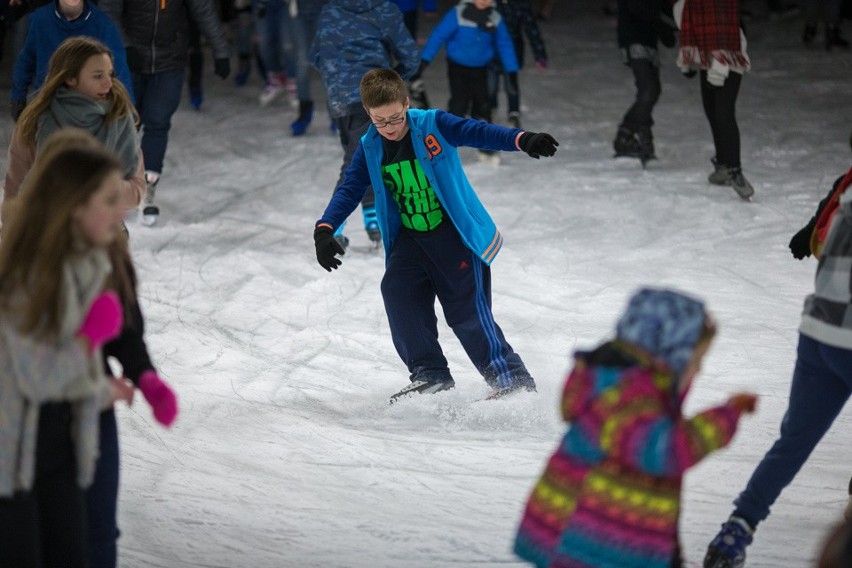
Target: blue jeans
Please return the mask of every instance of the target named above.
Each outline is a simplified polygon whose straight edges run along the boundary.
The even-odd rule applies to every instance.
[[[285,45],[290,36],[282,34],[285,30],[285,18],[289,19],[287,8],[281,0],[269,0],[266,5],[265,14],[261,18],[258,12],[261,6],[256,2],[253,3],[253,14],[255,18],[255,30],[258,37],[260,56],[267,73],[285,73],[292,78],[296,72],[294,61],[288,59],[287,54],[292,53],[292,47]]]
[[[287,61],[293,66],[295,73],[298,101],[311,101],[310,78],[311,67],[308,59],[310,50],[316,30],[321,6],[319,2],[298,2],[299,14],[292,18],[285,5],[281,18],[281,36],[284,40],[284,47]]]
[[[796,361],[787,411],[781,423],[780,436],[754,471],[745,489],[734,502],[736,507],[735,514],[745,519],[753,527],[768,516],[770,508],[782,491],[793,479],[808,458],[814,448],[828,430],[852,393],[852,351],[830,346],[804,335],[800,335]]]
[[[133,87],[136,97],[138,110],[143,130],[141,144],[146,170],[161,173],[168,142],[168,136],[171,125],[171,118],[179,106],[185,74],[184,69],[145,74],[132,73]]]
[[[100,435],[99,446],[100,454],[97,462],[94,480],[86,493],[88,525],[88,548],[89,568],[115,568],[117,561],[117,540],[120,534],[117,525],[117,505],[119,482],[119,449],[117,425],[114,409],[109,409],[100,414]]]

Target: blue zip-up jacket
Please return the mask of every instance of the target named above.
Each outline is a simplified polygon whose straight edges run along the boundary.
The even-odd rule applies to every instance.
[[[50,58],[61,43],[69,37],[83,35],[92,37],[104,43],[113,53],[113,62],[116,76],[123,84],[134,102],[131,77],[126,58],[125,48],[117,27],[105,13],[86,0],[82,14],[73,21],[69,21],[59,11],[57,3],[51,3],[35,10],[29,15],[26,42],[16,61],[13,71],[12,101],[25,100],[30,89],[34,91],[41,87],[47,73]]]
[[[516,73],[519,68],[512,40],[505,23],[497,10],[492,8],[488,24],[494,31],[487,31],[478,27],[476,23],[462,16],[465,7],[474,5],[472,0],[462,0],[456,7],[448,12],[433,30],[429,37],[420,58],[430,63],[446,43],[447,58],[457,64],[468,67],[484,67],[498,55],[506,73]]]
[[[467,146],[488,150],[517,151],[516,139],[522,131],[477,120],[459,117],[439,109],[424,110],[410,109],[407,115],[414,151],[424,173],[441,204],[466,245],[489,266],[502,246],[503,239],[495,224],[475,193],[464,172],[457,148]],[[357,207],[370,184],[375,192],[375,204],[387,261],[402,224],[397,205],[383,182],[381,168],[383,156],[382,137],[372,124],[361,141],[345,174],[344,181],[338,187],[318,224],[327,224],[336,230]]]

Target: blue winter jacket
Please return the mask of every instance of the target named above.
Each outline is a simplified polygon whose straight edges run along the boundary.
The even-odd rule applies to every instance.
[[[415,154],[438,199],[466,245],[489,266],[502,246],[503,238],[469,182],[463,170],[457,147],[466,146],[490,150],[517,151],[516,138],[523,131],[468,118],[462,118],[438,109],[424,110],[410,109],[407,115]],[[397,204],[383,183],[381,169],[383,154],[382,137],[372,124],[363,136],[343,179],[318,223],[326,223],[336,230],[357,207],[370,184],[375,192],[375,204],[387,261],[402,224]]]
[[[13,71],[13,86],[11,92],[11,101],[25,100],[30,89],[34,91],[41,87],[47,73],[50,58],[61,43],[69,37],[83,35],[92,37],[102,42],[112,51],[115,74],[127,90],[133,101],[133,93],[131,75],[127,64],[125,48],[119,32],[112,20],[103,12],[90,2],[86,0],[82,15],[72,21],[67,20],[59,11],[56,3],[51,3],[35,10],[29,15],[26,42],[16,61]]]
[[[322,8],[310,56],[311,63],[321,74],[326,88],[329,111],[333,118],[339,118],[352,113],[352,107],[361,108],[359,88],[363,75],[371,69],[391,67],[396,61],[397,70],[403,78],[410,78],[418,68],[420,60],[418,47],[405,26],[399,9],[389,0],[332,0]]]
[[[421,55],[422,60],[431,62],[446,42],[447,58],[453,62],[468,67],[484,67],[498,55],[506,73],[516,73],[519,68],[512,40],[503,19],[496,9],[492,9],[489,19],[489,26],[493,26],[493,31],[487,31],[478,27],[476,23],[462,16],[465,7],[473,4],[473,0],[462,0],[456,7],[448,12],[433,30],[429,37]]]

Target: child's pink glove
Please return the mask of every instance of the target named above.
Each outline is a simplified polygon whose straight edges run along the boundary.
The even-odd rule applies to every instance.
[[[168,427],[173,423],[178,413],[178,407],[177,398],[173,390],[163,381],[159,377],[155,371],[151,370],[147,370],[140,375],[139,384],[139,388],[142,392],[145,398],[152,408],[155,419],[163,426]]]
[[[105,291],[96,297],[77,334],[88,341],[88,349],[90,354],[107,342],[119,335],[123,322],[123,313],[121,303],[117,294],[112,291]]]
[[[548,63],[546,59],[537,59],[535,63],[537,68],[541,71],[545,71],[548,67]]]

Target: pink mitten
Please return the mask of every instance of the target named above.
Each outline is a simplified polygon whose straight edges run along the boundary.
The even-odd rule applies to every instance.
[[[96,297],[77,334],[88,340],[90,353],[112,339],[118,336],[121,330],[123,322],[123,316],[122,307],[118,295],[112,291],[105,291]]]
[[[155,419],[163,426],[168,427],[173,423],[178,413],[178,407],[177,398],[173,390],[163,381],[162,381],[154,370],[147,370],[140,375],[139,384],[139,388],[152,408]]]

